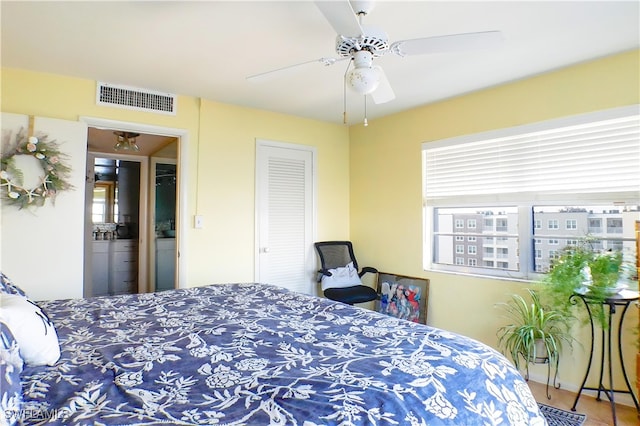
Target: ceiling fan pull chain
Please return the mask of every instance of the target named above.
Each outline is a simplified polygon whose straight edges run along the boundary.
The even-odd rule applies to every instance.
[[[367,95],[364,95],[364,126],[366,127],[368,126],[367,111]]]
[[[347,124],[347,99],[346,101],[347,93],[347,76],[352,60],[349,60],[348,64],[343,77],[343,124]]]

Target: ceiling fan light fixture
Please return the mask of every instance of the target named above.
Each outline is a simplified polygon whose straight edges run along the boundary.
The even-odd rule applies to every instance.
[[[359,94],[364,95],[372,93],[377,88],[380,83],[380,76],[378,70],[373,68],[355,68],[348,73],[347,80],[349,87]]]
[[[114,147],[114,151],[129,151],[138,152],[139,148],[136,142],[135,138],[139,136],[139,133],[125,132],[117,131],[113,133],[117,136],[117,141]]]
[[[380,69],[371,66],[373,57],[371,53],[367,51],[359,51],[354,53],[353,57],[355,68],[348,73],[346,77],[348,85],[357,93],[363,95],[370,94],[377,88],[381,81]]]

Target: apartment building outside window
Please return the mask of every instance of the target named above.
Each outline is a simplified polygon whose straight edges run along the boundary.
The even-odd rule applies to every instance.
[[[640,175],[637,170],[640,159],[640,108],[635,106],[548,122],[423,144],[423,176],[425,228],[424,269],[511,278],[537,279],[539,273],[547,272],[551,261],[563,247],[576,245],[588,235],[595,250],[619,250],[629,255],[635,252],[633,223],[640,218]]]

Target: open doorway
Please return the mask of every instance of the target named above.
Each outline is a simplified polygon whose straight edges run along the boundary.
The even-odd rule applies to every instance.
[[[180,162],[180,155],[188,138],[186,132],[182,130],[89,118],[83,118],[88,124],[88,150],[85,217],[85,296],[95,295],[96,289],[94,282],[102,276],[102,282],[97,287],[100,291],[115,294],[124,291],[124,285],[118,286],[123,274],[116,268],[123,268],[120,260],[124,257],[126,262],[137,263],[136,281],[130,292],[147,292],[156,290],[157,262],[157,237],[167,238],[171,232],[163,232],[165,227],[172,229],[173,248],[171,258],[163,257],[163,264],[168,262],[171,267],[162,271],[172,270],[171,280],[172,288],[180,287],[180,237],[185,206],[180,196],[181,190],[180,170],[184,170]],[[125,194],[115,195],[116,183],[103,185],[102,178],[90,169],[96,165],[96,158],[101,162],[112,162],[115,166],[139,162],[139,187],[136,194],[138,206],[137,214],[126,213],[117,203]],[[156,191],[155,166],[158,162],[172,164],[175,170],[173,218],[167,220],[168,225],[156,223],[155,197]],[[114,150],[117,138],[113,131],[126,131],[140,133],[135,139],[140,151],[123,154]],[[109,220],[107,228],[115,227],[114,231],[96,235],[96,208],[103,202],[105,214],[112,214],[97,219]],[[116,251],[117,246],[127,245],[127,239],[131,243],[129,253],[124,255]],[[101,246],[105,246],[96,251],[94,246]],[[97,203],[92,202],[96,193]],[[100,198],[104,192],[106,199]],[[134,197],[129,193],[129,199]]]
[[[140,267],[147,257],[139,243],[147,238],[141,230],[146,214],[144,207],[146,195],[144,177],[148,169],[147,158],[94,152],[87,152],[87,175],[85,196],[85,228],[91,228],[91,240],[85,250],[85,269],[90,270],[91,281],[85,285],[85,296],[99,296],[138,293],[140,284],[146,282],[145,269]]]
[[[176,241],[176,230],[175,221],[176,217],[177,173],[176,161],[168,158],[156,158],[151,159],[150,170],[153,184],[150,189],[150,206],[153,211],[155,238],[149,239],[155,247],[155,257],[151,259],[150,278],[149,282],[153,284],[153,291],[162,291],[175,288],[176,276],[175,272],[177,246]]]

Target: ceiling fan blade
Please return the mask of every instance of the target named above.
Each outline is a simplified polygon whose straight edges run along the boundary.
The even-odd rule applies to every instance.
[[[301,66],[313,63],[320,63],[326,66],[330,66],[337,62],[345,60],[351,58],[332,58],[322,57],[322,58],[295,64],[261,73],[253,75],[246,77],[246,80],[251,81],[262,81],[276,75],[278,73],[283,75],[278,76],[281,77],[286,74],[286,71],[292,70]]]
[[[364,34],[357,17],[349,1],[347,0],[342,0],[340,1],[315,1],[316,5],[334,29],[338,35],[351,36],[359,36]]]
[[[375,66],[379,74],[380,78],[380,82],[377,88],[371,93],[371,97],[375,104],[380,104],[388,102],[396,98],[392,88],[386,75],[380,66]]]
[[[487,31],[481,32],[465,33],[396,41],[390,47],[390,51],[400,56],[414,55],[434,53],[444,53],[460,51],[475,50],[491,48],[496,47],[504,41],[501,31]]]

